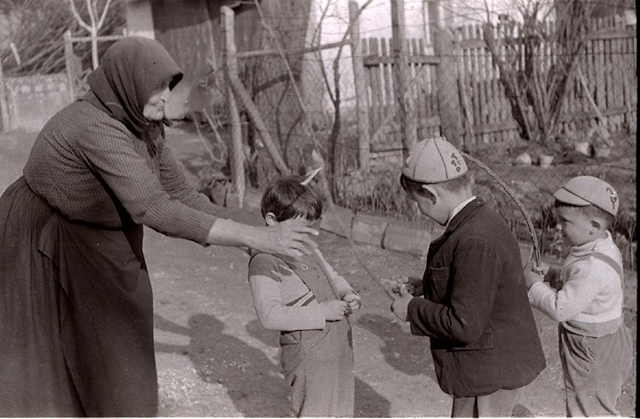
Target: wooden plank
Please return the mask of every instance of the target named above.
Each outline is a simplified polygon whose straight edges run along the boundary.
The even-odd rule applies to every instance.
[[[599,30],[594,32],[587,35],[586,39],[589,40],[602,39],[600,40],[609,39],[614,39],[627,38],[631,36],[636,36],[633,32],[629,31],[625,28],[626,29],[609,29]]]
[[[1,132],[9,132],[11,129],[11,118],[7,98],[5,82],[3,72],[2,62],[0,60],[0,124]]]
[[[230,130],[232,140],[231,155],[230,163],[232,176],[232,193],[238,197],[237,204],[242,209],[244,199],[246,182],[245,178],[244,163],[244,155],[242,141],[242,132],[240,118],[235,93],[231,84],[234,80],[238,79],[237,49],[235,41],[234,19],[235,15],[231,8],[224,6],[221,9],[223,17],[225,44],[224,54],[227,79],[230,83],[228,88],[227,101],[231,123]],[[262,139],[266,144],[268,140]],[[273,163],[277,163],[275,157]]]
[[[414,104],[410,86],[410,68],[408,60],[409,54],[409,44],[406,37],[405,6],[405,0],[396,0],[391,3],[392,40],[391,45],[393,58],[395,59],[393,67],[393,76],[395,101],[397,112],[397,117],[401,123],[403,135],[403,143],[405,150],[403,154],[405,158],[409,157],[409,151],[417,142],[417,134]]]
[[[596,85],[595,80],[594,57],[594,42],[589,40],[585,41],[585,55],[581,67],[587,83],[588,91],[592,98],[595,97],[595,93]],[[588,103],[585,103],[584,111],[588,111]]]
[[[605,73],[606,85],[606,104],[605,108],[609,108],[614,107],[614,90],[613,67],[613,61],[611,41],[609,38],[602,42],[604,42]],[[611,19],[607,19],[608,22]]]
[[[413,55],[408,57],[408,64],[427,64],[436,65],[440,63],[441,61],[440,57],[435,56],[431,55]],[[384,64],[393,64],[393,56],[366,56],[363,60],[364,66],[375,66],[381,63]]]
[[[471,86],[471,99],[473,111],[473,116],[476,126],[481,122],[481,105],[479,97],[480,86],[478,72],[479,64],[478,62],[479,48],[473,48],[469,50],[470,55],[471,73],[470,82]],[[477,34],[475,28],[471,28],[471,36],[475,37]],[[476,136],[476,145],[480,139],[478,136],[478,130],[474,129]]]
[[[354,79],[354,84],[356,95],[357,121],[358,131],[358,167],[366,171],[369,167],[370,133],[368,114],[368,88],[364,77],[365,71],[362,61],[362,47],[360,37],[360,31],[358,7],[358,3],[350,0],[349,6],[351,51]]]
[[[611,41],[612,43],[612,49],[614,77],[614,106],[618,107],[620,106],[624,106],[624,96],[623,85],[624,81],[622,67],[624,64],[624,57],[622,54],[622,47],[621,45],[622,39],[615,39]]]
[[[412,74],[410,83],[411,89],[414,99],[414,109],[416,121],[417,137],[418,142],[423,138],[423,130],[420,124],[421,119],[426,118],[426,87],[424,83],[425,81],[423,75],[423,66],[414,64],[412,67]],[[410,47],[410,56],[415,55],[421,55],[421,47],[418,39],[412,39]]]
[[[596,78],[596,94],[594,98],[596,105],[601,109],[606,109],[606,77],[605,70],[604,43],[603,39],[595,39],[594,55],[595,61],[594,59]],[[603,19],[599,18],[595,22],[595,27],[599,28]]]
[[[488,134],[491,134],[496,132],[514,130],[518,130],[518,124],[513,119],[512,121],[508,121],[497,123],[477,125],[475,129],[476,134],[481,134],[483,139],[483,143],[488,143],[490,138]]]
[[[239,52],[237,55],[239,59],[244,58],[260,57],[269,56],[281,56],[283,52],[286,55],[300,55],[312,52],[320,51],[328,49],[340,48],[338,47],[349,45],[349,40],[344,42],[337,42],[326,44],[310,47],[294,49],[288,49],[280,51],[276,50],[260,50],[243,52]]]
[[[371,106],[373,115],[372,119],[373,125],[373,132],[377,131],[381,122],[383,121],[382,112],[382,100],[383,96],[382,77],[383,65],[379,65],[377,66],[368,68],[371,80],[372,95],[371,96]],[[369,43],[369,54],[375,56],[379,56],[379,40],[376,38],[370,38]]]
[[[629,111],[630,96],[631,92],[629,90],[629,72],[628,49],[628,39],[621,40],[620,50],[622,66],[621,71],[621,77],[622,101],[623,106]],[[629,116],[625,113],[625,121],[629,124]]]
[[[394,85],[395,80],[393,78],[393,66],[392,62],[383,64],[382,80],[383,94],[383,98],[382,103],[384,107],[391,105],[395,105],[396,101],[394,97],[395,92]],[[391,53],[390,49],[389,40],[385,38],[381,38],[381,56],[388,57]],[[385,115],[388,110],[385,109]]]
[[[373,100],[372,96],[373,92],[371,74],[372,69],[364,67],[364,72],[365,84],[367,92],[367,98],[368,108],[367,108],[369,124],[369,131],[370,133],[374,132],[374,126],[373,122],[374,116],[372,112],[372,106]],[[362,45],[363,57],[369,55],[369,38],[361,38]]]
[[[466,39],[460,42],[460,48],[465,49],[487,48],[486,47],[486,42],[482,39],[474,38],[470,38],[472,39]]]

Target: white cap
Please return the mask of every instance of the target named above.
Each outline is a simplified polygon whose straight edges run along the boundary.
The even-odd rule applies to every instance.
[[[559,202],[577,206],[586,206],[593,205],[614,216],[617,214],[619,203],[618,195],[613,187],[606,182],[592,176],[578,176],[569,180],[558,190],[553,195]]]
[[[443,137],[435,137],[420,141],[411,149],[410,154],[402,170],[402,174],[411,180],[423,183],[437,183],[447,181],[458,177],[469,171],[465,161],[458,150]]]

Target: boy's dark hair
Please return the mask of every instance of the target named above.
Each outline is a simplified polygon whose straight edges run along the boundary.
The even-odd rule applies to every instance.
[[[447,181],[436,183],[432,183],[431,185],[437,184],[442,188],[450,192],[458,192],[469,186],[471,182],[469,171],[457,177]],[[430,183],[418,182],[410,179],[403,174],[400,179],[400,183],[405,191],[409,192],[413,191],[419,194],[423,193],[422,185]]]
[[[271,182],[266,188],[261,200],[261,213],[264,218],[268,212],[272,212],[278,222],[297,217],[301,217],[308,220],[313,221],[319,219],[322,214],[323,205],[320,195],[313,186],[300,184],[305,179],[300,176],[293,175],[279,178]]]
[[[605,224],[603,227],[607,230],[613,223],[614,219],[613,215],[593,205],[583,206],[578,206],[565,203],[560,201],[556,199],[554,203],[554,208],[573,208],[589,218],[597,218],[603,220]]]

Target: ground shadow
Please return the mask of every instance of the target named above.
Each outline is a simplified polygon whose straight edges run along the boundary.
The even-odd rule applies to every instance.
[[[355,396],[354,417],[389,417],[391,404],[388,400],[376,392],[373,388],[357,377],[355,379]],[[259,320],[253,320],[247,324],[246,328],[248,333],[270,347],[279,347],[278,338],[279,340],[279,332],[266,329],[260,325]]]
[[[223,332],[224,324],[213,316],[205,314],[196,314],[189,318],[187,328],[155,314],[155,327],[160,330],[188,337],[190,342],[185,345],[174,345],[155,342],[156,351],[183,355],[189,357],[200,378],[205,382],[222,384],[239,412],[246,417],[290,417],[290,411],[283,380],[279,374],[279,367],[273,364],[263,352],[248,345],[237,338]]]
[[[430,351],[430,343],[428,337],[414,336],[407,333],[398,322],[392,321],[387,317],[375,314],[364,314],[358,320],[357,325],[379,337],[383,341],[383,345],[380,350],[384,357],[387,363],[397,370],[405,374],[413,376],[424,374],[433,380],[436,380],[432,357]]]
[[[376,335],[383,340],[384,344],[381,350],[387,363],[399,371],[409,375],[415,375],[424,374],[433,380],[437,382],[434,369],[432,356],[430,352],[430,343],[427,337],[408,335],[397,322],[391,322],[389,318],[373,314],[365,314],[358,321],[358,325]],[[517,404],[513,411],[513,417],[531,417],[535,416],[528,408],[521,404]]]

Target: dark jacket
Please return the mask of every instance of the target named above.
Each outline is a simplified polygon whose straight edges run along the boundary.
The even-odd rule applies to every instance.
[[[440,387],[445,393],[458,397],[468,397],[486,395],[501,389],[514,389],[530,384],[545,367],[545,360],[532,311],[528,301],[518,244],[502,218],[479,199],[474,199],[451,220],[444,234],[430,244],[423,281],[424,298],[414,298],[407,309],[413,335],[429,336],[436,373]]]

